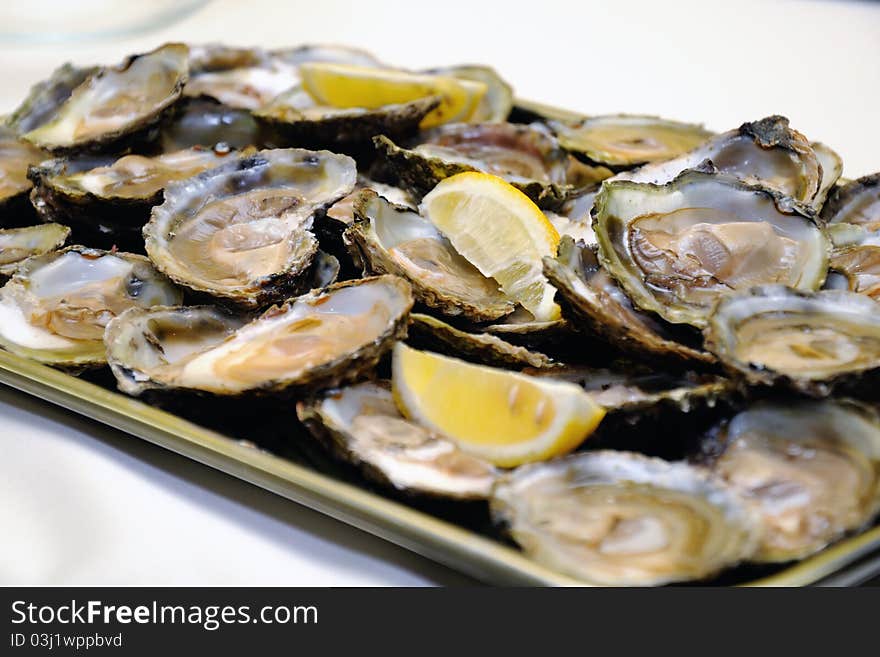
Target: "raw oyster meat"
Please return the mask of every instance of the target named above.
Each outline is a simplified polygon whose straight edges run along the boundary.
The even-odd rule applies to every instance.
[[[318,249],[318,242],[312,230],[315,215],[352,190],[355,184],[356,170],[354,161],[346,156],[300,149],[280,149],[259,151],[166,187],[163,204],[153,208],[151,219],[143,229],[146,251],[157,267],[175,281],[191,289],[248,307],[257,307],[282,298],[298,288]]]
[[[103,68],[92,74],[56,109],[51,118],[22,136],[37,147],[60,152],[86,149],[91,150],[119,150],[126,144],[137,140],[150,141],[158,135],[157,125],[180,97],[188,74],[188,50],[185,45],[171,43],[145,54],[131,56],[116,68]]]
[[[228,396],[247,394],[297,393],[336,386],[355,380],[376,366],[380,357],[389,350],[395,341],[404,337],[412,301],[409,285],[397,276],[383,276],[342,283],[289,300],[282,305],[272,307],[253,320],[239,327],[218,341],[203,342],[196,322],[192,326],[192,334],[186,332],[187,316],[176,320],[177,313],[189,313],[189,309],[159,309],[122,315],[108,326],[105,336],[107,356],[121,389],[131,394],[139,394],[151,389],[192,392]],[[195,349],[166,351],[165,344],[153,330],[154,318],[159,326],[178,327],[164,332],[170,340],[185,344],[198,343]]]
[[[753,555],[759,540],[759,522],[753,510],[717,477],[684,462],[669,462],[628,452],[608,451],[589,451],[546,462],[524,466],[498,478],[490,501],[493,518],[504,526],[529,557],[540,563],[586,583],[610,585],[654,585],[706,578]]]
[[[459,449],[454,443],[403,417],[394,402],[388,383],[365,382],[329,392],[317,399],[297,404],[297,415],[317,439],[330,444],[332,449],[360,468],[373,479],[404,492],[457,499],[486,499],[496,476],[496,469],[490,464]]]
[[[34,211],[26,197],[32,188],[32,182],[27,178],[28,168],[44,159],[47,153],[19,139],[16,134],[7,128],[0,126],[0,226],[26,225],[34,220]]]
[[[700,126],[650,116],[636,115],[609,115],[584,118],[575,122],[550,121],[550,125],[564,148],[581,156],[592,163],[606,166],[616,170],[631,168],[645,163],[664,161],[690,151],[714,134]]]
[[[805,291],[819,289],[827,271],[828,243],[810,208],[763,188],[747,185],[730,176],[692,170],[662,186],[618,180],[604,183],[593,208],[594,227],[599,243],[599,259],[605,270],[615,278],[637,307],[655,312],[671,323],[687,323],[702,329],[715,302],[724,295],[760,284],[783,283]]]
[[[80,246],[72,246],[63,250],[29,258],[19,265],[10,281],[0,289],[0,346],[16,354],[49,364],[76,367],[103,364],[106,359],[103,338],[105,327],[116,316],[133,307],[148,308],[158,305],[178,304],[183,300],[181,291],[153,268],[145,257],[126,253],[101,251]]]
[[[756,506],[765,526],[759,549],[751,560],[769,562],[798,559],[820,550],[844,533],[864,526],[880,509],[880,420],[874,410],[852,402],[838,400],[758,403],[717,426],[704,440],[702,457],[716,473]]]
[[[816,396],[826,396],[836,385],[853,383],[855,379],[874,373],[880,366],[880,305],[867,296],[840,290],[805,292],[779,285],[768,285],[720,299],[705,329],[706,345],[730,371],[753,383],[769,385],[779,383]]]
[[[31,256],[42,255],[60,248],[68,239],[70,232],[68,227],[53,223],[9,229],[0,229],[0,276],[8,276],[14,273],[18,263]]]
[[[390,273],[405,277],[412,284],[415,297],[421,303],[449,315],[461,315],[473,321],[489,321],[501,318],[514,310],[514,303],[500,290],[496,281],[486,277],[458,253],[429,220],[423,217],[415,210],[393,204],[373,191],[366,190],[354,204],[354,211],[357,221],[346,230],[345,238],[357,260],[363,263],[367,273]]]

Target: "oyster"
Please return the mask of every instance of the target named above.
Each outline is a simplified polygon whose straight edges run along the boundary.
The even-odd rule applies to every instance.
[[[698,125],[683,123],[650,116],[634,115],[609,115],[584,118],[575,122],[550,121],[550,125],[563,148],[581,156],[592,163],[609,167],[616,170],[632,168],[646,163],[664,161],[690,151],[711,137],[713,133]]]
[[[830,271],[829,278],[835,273],[844,279],[840,288],[867,295],[880,302],[880,232],[866,229],[864,225],[841,223],[828,225],[828,232],[834,246],[829,262]]]
[[[813,293],[799,291],[780,285],[766,285],[720,299],[705,329],[706,346],[731,371],[754,383],[768,385],[782,383],[810,395],[823,396],[836,386],[867,375],[880,368],[880,305],[866,296],[840,290],[825,290]]]
[[[18,263],[31,256],[42,255],[60,248],[66,242],[71,230],[68,227],[53,223],[9,229],[0,229],[0,276],[8,276],[13,273]]]
[[[851,402],[835,400],[756,404],[717,426],[707,437],[703,445],[704,456],[714,471],[758,509],[765,528],[759,549],[751,559],[764,562],[777,562],[801,558],[820,550],[846,532],[864,526],[880,509],[880,419],[874,410]]]
[[[829,224],[845,223],[862,225],[871,230],[880,229],[880,173],[875,173],[858,179],[841,186],[832,193],[822,210],[822,218]]]
[[[823,208],[826,201],[829,195],[836,186],[841,176],[843,168],[843,161],[839,154],[825,144],[818,142],[812,142],[811,146],[819,162],[822,171],[821,182],[815,197],[812,200],[811,205],[818,210]]]
[[[244,306],[257,307],[281,298],[299,286],[313,259],[318,247],[312,228],[315,214],[350,192],[356,183],[355,162],[347,156],[297,149],[259,151],[166,187],[163,204],[153,208],[151,219],[143,229],[146,251],[158,268],[180,284]]]
[[[180,303],[183,299],[181,291],[155,270],[145,257],[126,253],[102,251],[79,246],[72,246],[62,250],[29,258],[18,266],[13,277],[0,291],[0,346],[16,354],[49,364],[77,367],[105,363],[103,336],[105,327],[113,317],[132,307],[147,307]]]
[[[255,110],[269,103],[278,96],[300,82],[298,68],[302,63],[314,61],[373,66],[380,64],[372,55],[361,50],[339,46],[305,46],[288,50],[267,51],[251,48],[234,48],[217,45],[191,47],[190,59],[191,77],[184,91],[187,96],[194,97],[202,96],[211,97],[232,108],[250,110]]]
[[[273,307],[219,341],[202,342],[197,323],[185,332],[187,316],[177,321],[177,313],[187,313],[188,309],[160,309],[123,315],[109,324],[105,335],[108,359],[121,389],[131,394],[140,394],[151,388],[225,395],[292,393],[331,387],[355,380],[373,367],[395,341],[404,337],[412,298],[409,285],[398,277],[384,276],[336,284],[322,291],[315,291]],[[154,317],[160,326],[171,326],[173,330],[163,332],[170,341],[186,343],[199,342],[193,350],[166,349],[166,344],[153,330]]]
[[[440,97],[432,96],[405,103],[385,105],[377,108],[336,108],[318,104],[305,90],[298,86],[274,98],[272,102],[254,111],[254,115],[261,124],[285,143],[317,147],[344,146],[369,143],[374,136],[383,134],[393,138],[402,138],[414,134],[424,117],[440,105]]]
[[[430,315],[418,313],[411,313],[408,343],[420,349],[425,349],[492,366],[519,369],[524,367],[541,368],[552,368],[557,365],[552,359],[542,353],[509,343],[494,335],[486,333],[473,333],[462,330]]]
[[[637,310],[606,271],[600,266],[595,252],[587,247],[577,245],[571,237],[563,237],[559,245],[557,258],[544,258],[544,274],[558,291],[557,301],[563,304],[563,314],[570,317],[578,328],[604,340],[624,352],[631,352],[652,358],[682,362],[709,364],[714,362],[714,357],[702,349],[690,335],[679,327],[673,327],[647,313]]]
[[[719,479],[702,470],[681,462],[669,462],[628,452],[590,451],[547,462],[524,466],[498,478],[490,500],[493,519],[504,526],[529,557],[546,566],[587,583],[606,585],[652,585],[702,579],[752,556],[759,539],[759,523],[752,509]]]
[[[374,137],[374,143],[402,185],[421,198],[446,177],[466,171],[481,171],[501,177],[522,191],[541,207],[555,208],[577,190],[595,184],[612,174],[607,168],[586,166],[558,147],[556,141],[541,124],[519,125],[504,123],[484,123],[480,124],[448,124],[423,133],[405,149],[384,136]]]
[[[117,151],[133,141],[150,141],[158,135],[157,125],[181,95],[188,73],[188,50],[185,45],[171,43],[145,54],[131,56],[116,68],[103,68],[89,76],[55,111],[50,119],[24,134],[23,138],[43,149],[61,152],[86,149],[90,150]]]
[[[28,194],[32,188],[32,182],[27,178],[28,167],[39,162],[45,158],[45,153],[26,142],[19,140],[15,133],[7,128],[0,126],[0,226],[26,225],[34,221],[34,212],[28,200]]]
[[[693,170],[685,172],[664,186],[623,181],[606,182],[596,199],[593,214],[601,265],[615,278],[637,307],[655,312],[668,321],[703,327],[715,301],[724,294],[766,283],[783,283],[806,291],[820,288],[827,269],[827,240],[809,208],[779,194],[741,182],[729,176]]]
[[[449,315],[461,315],[473,321],[489,321],[503,317],[513,311],[514,303],[502,293],[496,281],[486,277],[460,255],[429,221],[414,210],[393,204],[371,190],[363,191],[354,205],[354,212],[357,219],[345,232],[345,239],[355,259],[363,263],[368,273],[391,273],[404,277],[412,284],[415,297],[421,303]]]
[[[491,67],[476,65],[459,65],[455,66],[433,69],[424,72],[429,74],[450,76],[483,84],[486,86],[486,92],[470,119],[473,123],[486,122],[493,122],[497,123],[506,121],[513,107],[513,91],[510,85]]]
[[[240,149],[250,146],[262,145],[263,137],[259,126],[249,111],[228,107],[209,98],[186,98],[180,104],[172,120],[164,126],[160,139],[162,151],[167,153],[196,146],[221,149],[227,148]]]
[[[395,406],[389,384],[368,382],[331,391],[315,400],[297,403],[297,415],[315,437],[330,445],[332,449],[361,469],[371,478],[401,491],[457,499],[487,499],[497,471],[491,464],[460,450],[454,443],[403,417]]]
[[[54,221],[74,227],[78,241],[143,250],[142,228],[149,218],[152,207],[162,202],[164,188],[171,182],[185,179],[235,158],[228,150],[217,151],[196,147],[155,156],[127,155],[122,157],[85,155],[46,161],[30,169],[29,176],[36,183],[30,199],[43,221]]]
[[[744,123],[740,128],[715,136],[688,153],[667,161],[648,165],[634,171],[621,173],[615,179],[644,183],[665,184],[686,170],[695,168],[708,159],[719,172],[731,175],[749,184],[761,186],[776,191],[807,204],[824,201],[824,196],[839,176],[840,170],[824,172],[817,154],[804,136],[789,127],[789,119],[779,116],[770,116],[755,122]],[[830,153],[823,151],[823,159],[829,161],[834,152],[827,149]]]
[[[49,78],[38,83],[32,87],[27,97],[17,109],[7,118],[7,125],[20,135],[30,132],[50,120],[57,110],[70,96],[74,89],[84,82],[87,78],[97,71],[96,67],[79,68],[66,63],[54,71]]]

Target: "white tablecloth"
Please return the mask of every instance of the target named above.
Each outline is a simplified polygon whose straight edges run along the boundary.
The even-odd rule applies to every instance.
[[[590,113],[643,112],[703,123],[719,131],[771,113],[786,114],[798,130],[837,149],[845,161],[844,175],[854,177],[880,169],[880,131],[876,128],[880,95],[880,4],[839,2],[570,2],[551,0],[529,4],[451,0],[429,3],[377,2],[287,2],[218,0],[169,28],[127,38],[77,43],[30,45],[0,43],[0,114],[13,108],[29,87],[63,61],[79,63],[116,62],[126,53],[145,51],[166,40],[281,46],[309,42],[339,42],[365,47],[390,63],[415,68],[462,62],[483,62],[496,66],[522,96]],[[465,580],[454,573],[313,512],[127,436],[83,420],[21,394],[0,388],[0,583],[75,584],[87,583],[340,585],[457,583]]]

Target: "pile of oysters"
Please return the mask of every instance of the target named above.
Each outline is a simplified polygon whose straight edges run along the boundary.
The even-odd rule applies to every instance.
[[[373,485],[404,499],[446,498],[448,505],[477,505],[530,559],[587,584],[650,585],[710,578],[741,563],[784,563],[804,558],[871,524],[880,510],[880,391],[875,387],[880,360],[880,173],[844,182],[839,154],[793,129],[785,117],[770,115],[717,134],[700,126],[643,115],[578,116],[514,101],[510,86],[490,67],[459,65],[409,73],[420,80],[461,81],[478,100],[463,114],[437,113],[445,99],[433,95],[366,107],[330,106],[302,87],[300,71],[311,62],[390,70],[369,53],[345,47],[308,46],[279,50],[171,43],[111,66],[63,66],[38,84],[0,126],[0,342],[5,350],[76,374],[109,366],[121,392],[150,399],[225,404],[270,403],[336,457],[362,470]],[[498,467],[400,413],[388,381],[390,352],[398,341],[471,362],[579,384],[608,413],[595,433],[570,455],[509,469]],[[470,170],[501,177],[532,200],[560,234],[558,252],[543,259],[543,272],[562,311],[562,318],[540,322],[462,255],[420,209],[420,200],[445,178]]]

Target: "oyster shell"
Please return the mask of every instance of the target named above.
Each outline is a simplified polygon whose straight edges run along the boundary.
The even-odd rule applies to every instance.
[[[802,558],[820,550],[846,532],[864,526],[880,509],[880,419],[874,410],[848,401],[824,400],[756,404],[717,426],[707,437],[703,445],[704,456],[714,471],[757,508],[763,521],[764,530],[760,546],[752,561],[776,562]]]
[[[537,464],[524,466],[498,478],[490,500],[492,517],[506,528],[529,557],[546,566],[588,583],[606,585],[654,585],[706,578],[753,555],[759,539],[759,525],[753,510],[719,479],[702,470],[681,462],[673,463],[628,452],[591,451]]]
[[[354,160],[346,156],[300,149],[281,149],[260,151],[166,187],[163,204],[153,208],[151,219],[142,229],[147,253],[159,269],[185,287],[248,307],[257,307],[281,298],[298,287],[318,248],[317,240],[312,232],[314,216],[353,189],[356,177]]]
[[[754,122],[744,123],[740,128],[715,136],[693,150],[668,161],[647,165],[634,171],[621,173],[614,179],[645,183],[666,184],[686,170],[695,168],[708,159],[719,172],[731,175],[749,184],[761,186],[776,191],[807,204],[824,201],[824,196],[839,176],[840,171],[830,171],[825,175],[818,156],[807,139],[800,133],[790,128],[788,119],[781,116],[771,116]],[[827,149],[822,158],[829,161],[834,152]]]
[[[713,135],[700,125],[690,124],[645,115],[608,115],[584,118],[575,122],[551,121],[549,123],[563,148],[577,154],[592,163],[606,166],[615,170],[630,168],[651,162],[665,161],[690,151]]]
[[[566,236],[560,241],[557,258],[544,258],[544,274],[558,291],[557,301],[562,303],[564,316],[569,316],[579,329],[600,338],[623,351],[651,358],[698,364],[712,364],[715,358],[698,346],[694,346],[692,337],[645,312],[636,309],[616,283],[599,264],[596,254],[592,249],[576,244],[572,238]]]
[[[486,333],[473,333],[462,330],[430,315],[419,313],[411,313],[408,343],[420,349],[425,349],[492,366],[519,369],[524,367],[541,368],[552,368],[558,366],[551,358],[542,353],[509,343],[494,335]]]
[[[157,124],[180,97],[187,78],[188,68],[188,50],[185,45],[171,43],[145,54],[131,56],[116,68],[103,68],[89,76],[55,111],[50,119],[24,134],[23,138],[41,148],[55,152],[82,150],[118,151],[127,144],[137,140],[150,141],[158,135]]]
[[[27,97],[7,119],[7,125],[20,135],[30,132],[50,120],[57,110],[70,96],[73,90],[81,84],[90,76],[97,71],[97,67],[89,67],[79,68],[67,63],[53,71],[49,78],[38,83],[32,87]]]
[[[31,256],[42,255],[60,248],[68,239],[70,232],[68,227],[53,223],[9,229],[0,229],[0,276],[10,276],[15,270],[19,262]]]
[[[297,404],[297,415],[313,435],[346,459],[362,469],[370,478],[401,491],[455,499],[480,500],[487,498],[496,475],[494,466],[462,451],[452,442],[404,418],[397,409],[387,382],[367,382],[331,391],[317,399]]]
[[[392,104],[373,109],[361,108],[336,108],[319,105],[301,87],[297,86],[275,98],[272,102],[254,111],[254,115],[261,124],[285,144],[306,145],[314,147],[344,146],[349,147],[369,143],[374,136],[383,134],[393,138],[404,138],[415,133],[423,118],[440,105],[440,98],[433,96],[399,104]]]
[[[191,78],[183,92],[189,97],[205,96],[214,98],[231,108],[250,110],[255,110],[269,103],[279,95],[299,83],[298,67],[303,63],[314,61],[376,66],[380,63],[370,54],[361,50],[340,46],[309,45],[287,50],[267,51],[255,48],[233,48],[220,45],[192,46],[190,60]]]
[[[845,223],[862,225],[871,230],[880,229],[880,173],[875,173],[850,182],[837,188],[830,196],[822,211],[822,218],[829,224]]]
[[[880,301],[880,231],[867,230],[864,225],[840,223],[828,225],[828,232],[834,247],[829,261],[830,275],[835,273],[844,278],[844,283],[840,288],[867,295],[876,301]]]
[[[880,305],[866,296],[840,290],[825,290],[817,292],[803,292],[780,285],[766,285],[720,299],[704,332],[706,345],[729,370],[756,384],[784,384],[811,395],[824,396],[833,388],[859,376],[864,377],[880,368]]]
[[[264,139],[258,124],[249,111],[229,107],[209,98],[185,98],[179,105],[172,120],[164,126],[160,138],[162,151],[166,153],[196,146],[215,148],[219,151],[225,148],[241,149],[250,146],[260,146]]]
[[[688,170],[664,186],[623,181],[605,182],[594,204],[594,227],[599,243],[599,259],[603,267],[617,280],[637,307],[655,312],[671,323],[687,323],[702,329],[716,299],[726,294],[764,283],[784,283],[806,291],[820,288],[827,269],[827,239],[815,222],[813,211],[791,199],[758,187],[750,186],[726,175]]]
[[[108,326],[105,336],[108,360],[122,390],[133,395],[152,389],[206,393],[224,396],[250,394],[295,393],[336,386],[356,379],[372,368],[395,341],[404,337],[412,301],[409,285],[399,277],[383,276],[336,284],[322,291],[315,291],[273,307],[219,341],[212,341],[203,348],[166,353],[166,343],[156,337],[152,322],[157,317],[161,326],[181,327],[167,332],[168,339],[186,344],[203,339],[195,324],[190,333],[184,332],[187,320],[174,320],[175,313],[187,313],[189,309],[163,309],[122,315]]]
[[[134,250],[143,250],[142,228],[149,218],[152,207],[162,202],[164,188],[171,182],[186,179],[203,171],[217,167],[238,155],[230,155],[228,150],[217,151],[196,147],[155,156],[127,155],[121,157],[85,155],[46,161],[30,169],[29,176],[36,184],[31,196],[32,203],[44,221],[54,221],[74,227],[78,241],[110,247],[115,245]]]
[[[182,292],[153,268],[145,257],[126,253],[101,251],[80,246],[72,246],[62,250],[29,258],[20,264],[11,280],[0,289],[0,346],[13,353],[45,363],[73,367],[102,364],[106,359],[103,339],[104,329],[111,319],[130,308],[181,303]]]
[[[591,167],[578,161],[559,147],[553,137],[541,124],[519,125],[504,123],[483,123],[479,124],[448,124],[422,133],[405,149],[383,135],[374,138],[375,145],[403,186],[421,198],[446,177],[467,171],[481,171],[499,176],[527,195],[541,207],[556,208],[575,191],[597,183],[612,173],[603,167]]]
[[[561,236],[569,235],[576,242],[591,248],[597,247],[598,243],[592,225],[591,212],[598,189],[577,194],[577,195],[569,198],[556,212],[544,211],[545,215]]]
[[[454,250],[451,245],[430,222],[415,210],[393,204],[371,190],[365,190],[354,204],[354,213],[357,219],[345,232],[345,239],[355,259],[363,263],[367,273],[391,273],[404,277],[412,284],[415,297],[419,302],[448,315],[461,315],[473,321],[489,321],[503,317],[513,311],[515,305],[499,288],[497,282],[486,277]]]
[[[0,126],[0,226],[13,226],[33,223],[35,213],[28,200],[28,195],[33,185],[27,176],[29,166],[37,163],[44,159],[46,154],[30,144],[19,139],[14,132],[7,128]]]
[[[820,185],[815,197],[812,200],[811,205],[818,210],[823,208],[828,196],[835,188],[841,176],[843,168],[843,162],[841,157],[832,149],[826,145],[820,142],[813,142],[811,145],[821,167],[822,174]]]

